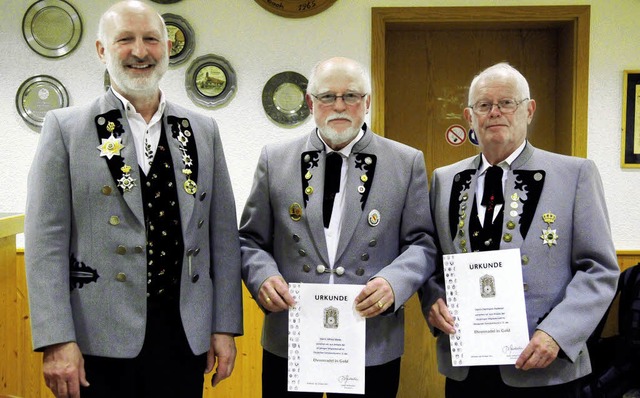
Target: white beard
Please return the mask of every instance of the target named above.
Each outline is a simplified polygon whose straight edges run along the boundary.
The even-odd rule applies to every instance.
[[[335,114],[328,117],[325,121],[324,127],[318,129],[325,140],[332,145],[340,145],[348,143],[356,137],[360,130],[360,127],[353,126],[346,129],[341,133],[332,128],[328,125],[329,121],[334,119],[341,118],[347,119],[353,122],[352,118],[345,114]]]
[[[137,77],[129,77],[127,68],[121,63],[106,52],[106,64],[110,79],[112,80],[123,93],[138,96],[151,96],[157,93],[160,81],[167,70],[169,61],[168,57],[164,57],[155,65],[153,73],[149,76]]]

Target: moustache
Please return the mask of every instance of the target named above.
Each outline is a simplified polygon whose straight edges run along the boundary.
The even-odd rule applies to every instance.
[[[341,113],[337,113],[339,114],[334,114],[327,117],[326,122],[329,122],[333,120],[340,119],[345,119],[351,121],[349,122],[353,122],[353,119],[347,114]]]

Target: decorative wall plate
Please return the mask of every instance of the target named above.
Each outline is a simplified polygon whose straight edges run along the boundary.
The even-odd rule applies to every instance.
[[[16,95],[16,105],[19,115],[28,123],[37,127],[41,127],[43,123],[46,112],[50,110],[69,106],[69,101],[68,94],[64,86],[56,79],[47,75],[37,75],[28,79],[21,84]]]
[[[34,51],[43,56],[53,58],[61,57],[69,53],[76,47],[80,40],[82,33],[82,23],[80,17],[74,8],[68,2],[61,0],[39,0],[30,6],[23,18],[22,26],[23,30],[23,35],[27,43]]]
[[[185,84],[188,96],[197,104],[210,108],[219,106],[230,100],[236,89],[236,76],[234,70],[225,59],[216,55],[210,54],[199,57],[192,62],[187,71]]]
[[[173,66],[182,63],[193,53],[195,45],[195,34],[190,24],[185,19],[178,15],[167,13],[162,15],[167,28],[169,40],[172,40],[172,46],[169,63]]]
[[[262,103],[266,113],[276,123],[293,126],[304,122],[310,113],[308,106],[305,100],[305,95],[308,81],[304,76],[295,72],[287,71],[276,74],[268,80],[263,89],[262,96]]]
[[[325,10],[335,3],[337,0],[254,0],[265,9],[279,16],[291,18],[301,18],[315,15]]]

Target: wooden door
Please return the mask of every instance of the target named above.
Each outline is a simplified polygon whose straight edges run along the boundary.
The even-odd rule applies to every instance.
[[[539,105],[528,133],[532,143],[539,148],[555,151],[555,124],[557,60],[557,43],[555,31],[542,30],[410,30],[396,30],[387,33],[387,50],[385,112],[385,136],[423,150],[429,171],[479,153],[478,147],[460,134],[469,127],[462,114],[463,108],[468,105],[468,90],[470,82],[479,71],[498,62],[507,61],[526,76],[531,88],[531,95]]]
[[[463,143],[455,142],[461,128],[467,133],[469,126],[461,113],[468,104],[468,88],[473,77],[483,69],[498,62],[506,61],[522,72],[530,84],[531,96],[537,103],[537,110],[529,131],[529,139],[536,147],[556,152],[581,156],[586,156],[586,100],[588,68],[588,26],[589,6],[572,8],[536,7],[373,8],[372,74],[374,86],[373,129],[387,137],[410,145],[424,152],[428,173],[439,167],[480,153],[478,147],[472,144],[467,134]],[[444,377],[438,373],[434,340],[427,327],[415,294],[406,305],[405,353],[403,357],[399,397],[427,398],[444,396]]]

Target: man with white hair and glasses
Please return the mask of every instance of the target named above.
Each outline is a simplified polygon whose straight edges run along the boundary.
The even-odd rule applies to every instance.
[[[455,333],[455,321],[446,303],[441,262],[438,270],[424,287],[422,299],[423,311],[432,332],[436,335],[439,369],[446,377],[446,398],[477,396],[516,397],[578,397],[579,379],[592,371],[586,341],[601,319],[614,295],[619,271],[600,176],[593,161],[551,153],[534,147],[527,139],[527,129],[536,109],[536,102],[531,97],[527,81],[521,73],[507,63],[500,63],[486,69],[473,79],[469,91],[469,106],[464,109],[464,116],[478,135],[481,154],[435,170],[432,178],[430,194],[432,214],[438,235],[439,255],[493,250],[520,249],[524,295],[530,340],[514,365],[488,366],[452,366],[449,334]]]
[[[337,57],[318,63],[311,73],[306,98],[317,126],[310,133],[294,140],[268,145],[262,150],[251,191],[240,222],[243,280],[265,316],[262,340],[263,354],[262,397],[321,397],[322,393],[287,392],[287,361],[288,309],[295,304],[289,291],[288,282],[365,285],[355,300],[355,307],[366,320],[365,397],[395,397],[399,384],[400,360],[404,346],[404,304],[433,272],[435,249],[428,199],[428,188],[423,154],[417,150],[374,134],[364,122],[370,103],[370,82],[362,65],[350,59]]]

